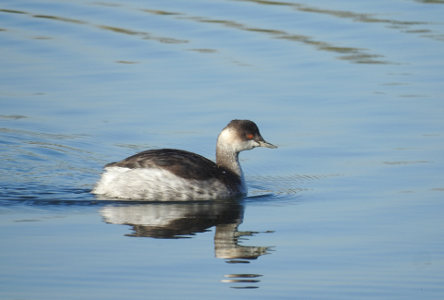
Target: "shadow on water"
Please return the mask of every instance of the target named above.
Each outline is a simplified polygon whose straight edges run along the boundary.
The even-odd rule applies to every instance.
[[[239,231],[238,227],[243,222],[244,206],[242,202],[234,201],[219,201],[176,203],[135,203],[131,204],[117,203],[106,205],[100,209],[100,213],[106,223],[130,226],[133,232],[125,235],[131,237],[145,237],[163,239],[171,239],[190,238],[197,233],[209,231],[210,228],[215,227],[214,244],[214,256],[230,264],[247,264],[263,255],[270,253],[271,248],[266,246],[244,246],[241,241],[259,232],[251,231]],[[229,274],[220,282],[227,283],[237,283],[233,288],[259,288],[256,284],[260,282],[257,278],[263,276],[262,274]]]

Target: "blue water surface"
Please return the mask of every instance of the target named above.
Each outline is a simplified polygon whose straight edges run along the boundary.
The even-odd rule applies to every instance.
[[[444,44],[443,1],[408,0],[372,1],[263,1],[259,0],[175,1],[49,1],[4,0],[0,2],[0,260],[0,298],[5,299],[440,299],[444,298],[444,133]],[[216,136],[232,118],[255,120],[266,140],[279,146],[278,150],[258,149],[240,154],[250,194],[244,200],[189,203],[142,203],[97,199],[90,193],[105,164],[144,150],[163,147],[186,149],[213,159]]]

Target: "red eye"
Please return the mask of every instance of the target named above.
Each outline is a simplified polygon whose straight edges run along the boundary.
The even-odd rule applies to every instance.
[[[253,139],[254,135],[252,134],[248,134],[246,135],[247,139],[251,139],[249,140]]]

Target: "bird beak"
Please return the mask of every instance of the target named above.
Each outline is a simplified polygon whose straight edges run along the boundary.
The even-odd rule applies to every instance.
[[[274,149],[274,148],[278,148],[278,147],[272,144],[267,142],[264,140],[260,141],[258,141],[260,147],[264,147]]]

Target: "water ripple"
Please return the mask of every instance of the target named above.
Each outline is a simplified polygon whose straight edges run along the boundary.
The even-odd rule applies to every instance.
[[[387,64],[395,62],[387,60],[383,54],[375,53],[370,49],[360,47],[346,46],[337,44],[330,42],[308,35],[276,28],[261,27],[250,25],[240,20],[232,20],[225,18],[220,19],[206,16],[189,15],[182,12],[170,11],[159,9],[133,7],[126,5],[126,9],[158,16],[163,17],[174,18],[180,21],[190,21],[208,24],[220,25],[232,29],[259,34],[267,35],[273,38],[300,43],[314,47],[320,51],[325,51],[338,54],[338,59],[349,61],[354,63],[375,64]],[[268,5],[286,7],[290,8],[299,12],[317,14],[331,16],[342,19],[348,19],[354,22],[366,23],[385,24],[389,28],[412,34],[417,34],[437,40],[444,40],[443,36],[439,34],[434,34],[430,29],[424,28],[416,28],[416,26],[421,26],[430,25],[430,23],[418,21],[402,20],[383,18],[378,17],[371,14],[354,12],[345,10],[336,10],[316,7],[298,3],[279,1],[257,0],[240,0],[238,1],[254,3],[261,5]],[[189,39],[180,38],[154,34],[143,30],[136,30],[119,26],[107,24],[97,24],[93,22],[70,17],[47,14],[36,14],[22,10],[6,9],[0,9],[3,13],[27,15],[39,19],[45,19],[60,22],[69,23],[77,25],[88,26],[115,33],[139,37],[142,39],[156,41],[165,44],[184,44],[193,42]],[[202,50],[193,50],[202,53],[213,53],[218,51],[218,49],[208,48],[192,48]],[[97,2],[93,4],[104,6],[110,9],[121,8],[121,5],[110,5],[107,3]]]
[[[249,190],[249,195],[248,199],[255,199],[255,200],[264,198],[268,202],[271,195],[276,199],[281,197],[286,200],[288,195],[293,197],[300,194],[305,191],[311,190],[310,184],[313,182],[326,179],[333,177],[340,176],[339,174],[296,174],[282,175],[256,175],[248,178]]]
[[[331,43],[319,40],[307,35],[298,34],[278,29],[257,27],[244,24],[237,21],[222,19],[215,19],[207,17],[197,16],[191,16],[180,13],[172,12],[166,12],[162,15],[171,16],[179,16],[178,20],[190,20],[210,24],[217,24],[230,28],[255,33],[270,35],[272,37],[278,39],[283,39],[288,41],[301,43],[316,47],[318,50],[332,52],[340,54],[349,54],[338,57],[343,60],[346,60],[357,63],[384,64],[390,63],[391,62],[379,59],[384,55],[368,53],[368,49],[366,49],[355,47],[347,47],[335,45]],[[150,13],[158,13],[151,10],[144,9],[143,11]]]
[[[358,47],[348,47],[336,45],[330,42],[319,40],[310,36],[273,28],[265,28],[253,26],[236,21],[225,19],[216,19],[209,17],[187,15],[183,13],[151,9],[147,8],[137,9],[133,9],[139,11],[160,16],[173,17],[178,20],[193,21],[201,23],[222,25],[228,28],[254,33],[268,35],[273,38],[286,40],[292,42],[297,42],[315,47],[321,51],[326,51],[340,54],[339,59],[346,60],[357,63],[382,64],[390,63],[382,59],[384,55],[370,53],[365,49]],[[152,40],[166,44],[179,44],[190,43],[190,40],[162,36],[158,36],[149,32],[130,29],[119,26],[104,24],[96,24],[86,21],[77,19],[51,15],[35,14],[28,12],[4,9],[0,9],[0,12],[28,15],[34,18],[45,19],[79,25],[85,25],[120,34],[135,36],[148,40]],[[348,15],[343,13],[336,12],[337,15]],[[216,52],[218,49],[211,49],[210,52]],[[199,52],[210,53],[207,51],[201,51]],[[267,1],[267,5],[273,3]],[[306,7],[305,10],[310,11]],[[324,10],[319,10],[325,12]]]
[[[237,284],[230,287],[236,289],[246,289],[259,288],[259,286],[255,285],[251,285],[254,284],[260,283],[260,282],[259,278],[263,276],[262,274],[228,274],[223,276],[227,279],[224,279],[220,281],[223,283],[232,283]]]
[[[50,20],[58,22],[69,23],[79,25],[84,25],[108,31],[115,33],[136,36],[146,40],[151,40],[167,44],[177,44],[188,43],[187,40],[155,35],[151,33],[144,31],[138,31],[122,27],[110,25],[102,24],[94,24],[94,23],[82,20],[60,16],[51,15],[35,14],[30,12],[14,10],[4,9],[0,9],[0,12],[7,13],[20,14],[29,16],[33,18]]]

